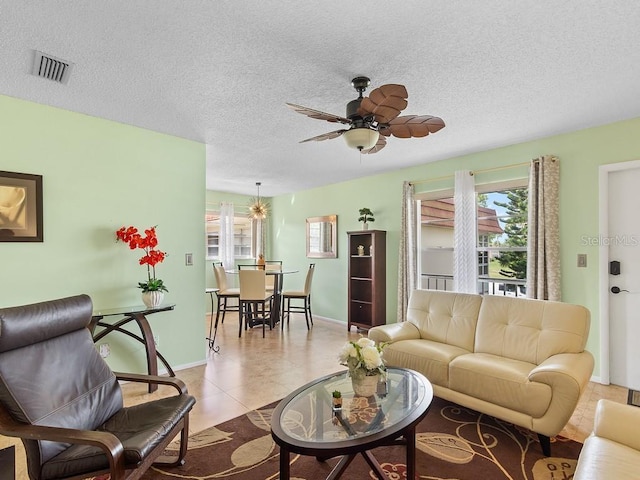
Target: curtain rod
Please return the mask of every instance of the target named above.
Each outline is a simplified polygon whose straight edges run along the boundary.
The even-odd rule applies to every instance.
[[[474,175],[488,172],[497,171],[531,165],[529,164],[534,163],[538,163],[540,160],[537,158],[532,160],[529,162],[523,162],[515,164],[503,166],[470,171],[470,175]],[[414,181],[408,182],[412,185],[416,185],[419,184],[439,181],[454,178],[453,174],[448,175],[434,178]],[[554,156],[551,156],[552,162],[558,160],[558,158]]]

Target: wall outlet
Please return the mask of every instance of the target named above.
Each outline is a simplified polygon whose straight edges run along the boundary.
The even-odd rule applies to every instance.
[[[157,347],[155,348],[159,347],[159,335],[154,334],[153,337],[155,346]]]
[[[104,343],[99,345],[99,353],[102,358],[105,358],[109,356],[110,354],[110,347],[108,343]]]

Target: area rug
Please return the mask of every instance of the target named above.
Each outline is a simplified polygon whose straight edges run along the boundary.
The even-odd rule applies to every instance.
[[[544,457],[535,433],[500,420],[434,397],[430,411],[417,428],[416,441],[417,447],[416,478],[432,480],[479,479],[555,480],[572,478],[581,447],[580,443],[561,437],[552,440],[552,457]],[[279,448],[272,439],[270,432],[271,415],[277,402],[191,436],[185,465],[181,467],[163,468],[153,467],[141,478],[162,480],[179,479],[207,480],[212,479],[245,480],[275,480],[279,478]],[[291,454],[291,478],[297,480],[323,480],[337,463],[337,458],[321,462],[316,458]],[[406,479],[405,454],[402,446],[379,447],[372,451],[391,480]],[[376,479],[364,459],[359,454],[342,476],[346,479]]]

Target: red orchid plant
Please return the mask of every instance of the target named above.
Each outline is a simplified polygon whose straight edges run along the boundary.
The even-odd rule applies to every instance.
[[[139,282],[138,286],[143,292],[154,291],[168,291],[162,280],[156,278],[155,265],[164,261],[166,253],[156,249],[158,242],[155,229],[155,226],[145,230],[143,237],[138,231],[138,229],[132,226],[127,227],[123,227],[116,231],[116,235],[117,241],[121,241],[128,244],[131,250],[138,248],[143,249],[146,254],[139,259],[139,265],[147,265],[148,278],[148,282]]]

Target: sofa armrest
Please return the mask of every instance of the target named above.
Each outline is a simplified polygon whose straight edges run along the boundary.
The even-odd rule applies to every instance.
[[[550,437],[558,434],[569,420],[577,405],[580,397],[587,385],[592,373],[594,365],[594,359],[590,352],[584,351],[580,353],[566,353],[553,355],[531,370],[528,377],[530,381],[542,383],[548,385],[551,390],[551,401],[546,411],[541,417],[533,419],[533,429],[537,432]]]
[[[594,422],[594,435],[599,437],[608,439],[640,451],[640,435],[637,434],[640,429],[640,408],[630,405],[626,405],[611,401],[612,400],[600,399],[597,405]]]
[[[420,333],[417,327],[413,323],[407,322],[382,325],[371,328],[368,332],[368,337],[378,343],[393,343],[401,340],[420,339]]]
[[[532,370],[529,375],[528,380],[547,384],[554,388],[559,384],[568,383],[573,383],[580,394],[590,379],[594,366],[594,359],[590,352],[584,351],[580,353],[566,353],[554,355],[548,358]]]

